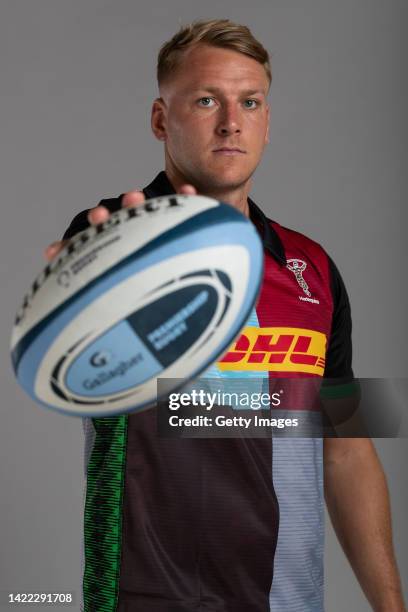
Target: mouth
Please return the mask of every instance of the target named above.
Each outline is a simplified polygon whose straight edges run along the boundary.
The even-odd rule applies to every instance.
[[[221,147],[214,150],[213,151],[214,153],[226,155],[237,155],[246,154],[246,151],[236,147]]]

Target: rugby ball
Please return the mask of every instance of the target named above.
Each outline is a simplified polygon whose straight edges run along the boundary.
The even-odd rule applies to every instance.
[[[157,378],[169,379],[168,393],[181,379],[187,381],[197,376],[223,355],[245,324],[257,297],[263,273],[263,249],[253,223],[231,206],[208,197],[175,195],[150,199],[139,207],[122,209],[112,214],[106,223],[91,227],[77,234],[36,279],[25,297],[16,317],[11,340],[12,361],[17,380],[31,397],[45,406],[67,414],[97,417],[133,412],[146,408],[157,402]]]

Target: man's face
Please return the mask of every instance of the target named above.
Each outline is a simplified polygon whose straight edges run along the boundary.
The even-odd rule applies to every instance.
[[[268,137],[269,111],[267,100],[269,82],[263,66],[255,60],[236,51],[199,44],[186,52],[176,73],[161,88],[161,98],[153,104],[152,127],[157,137],[165,141],[166,157],[166,169],[170,168],[173,174],[194,185],[201,193],[234,190],[248,182],[260,160]]]

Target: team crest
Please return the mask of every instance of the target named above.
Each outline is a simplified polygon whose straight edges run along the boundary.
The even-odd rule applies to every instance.
[[[311,293],[307,284],[303,277],[303,273],[307,266],[306,262],[300,259],[287,259],[287,268],[294,274],[299,286],[300,286],[305,294],[309,297],[311,297]]]

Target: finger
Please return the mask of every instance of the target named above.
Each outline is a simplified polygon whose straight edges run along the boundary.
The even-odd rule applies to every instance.
[[[144,203],[145,199],[144,193],[141,191],[130,191],[123,196],[122,203],[122,207],[126,208],[131,207],[137,206],[143,203]]]
[[[195,195],[198,193],[197,192],[196,188],[192,185],[189,184],[185,184],[181,186],[178,192],[178,193],[186,195]]]
[[[110,211],[105,207],[100,205],[91,209],[87,215],[88,221],[91,225],[95,225],[106,222],[110,216]]]
[[[47,260],[50,261],[63,249],[66,244],[67,244],[68,240],[63,240],[61,241],[57,241],[50,244],[44,251],[44,255]]]

